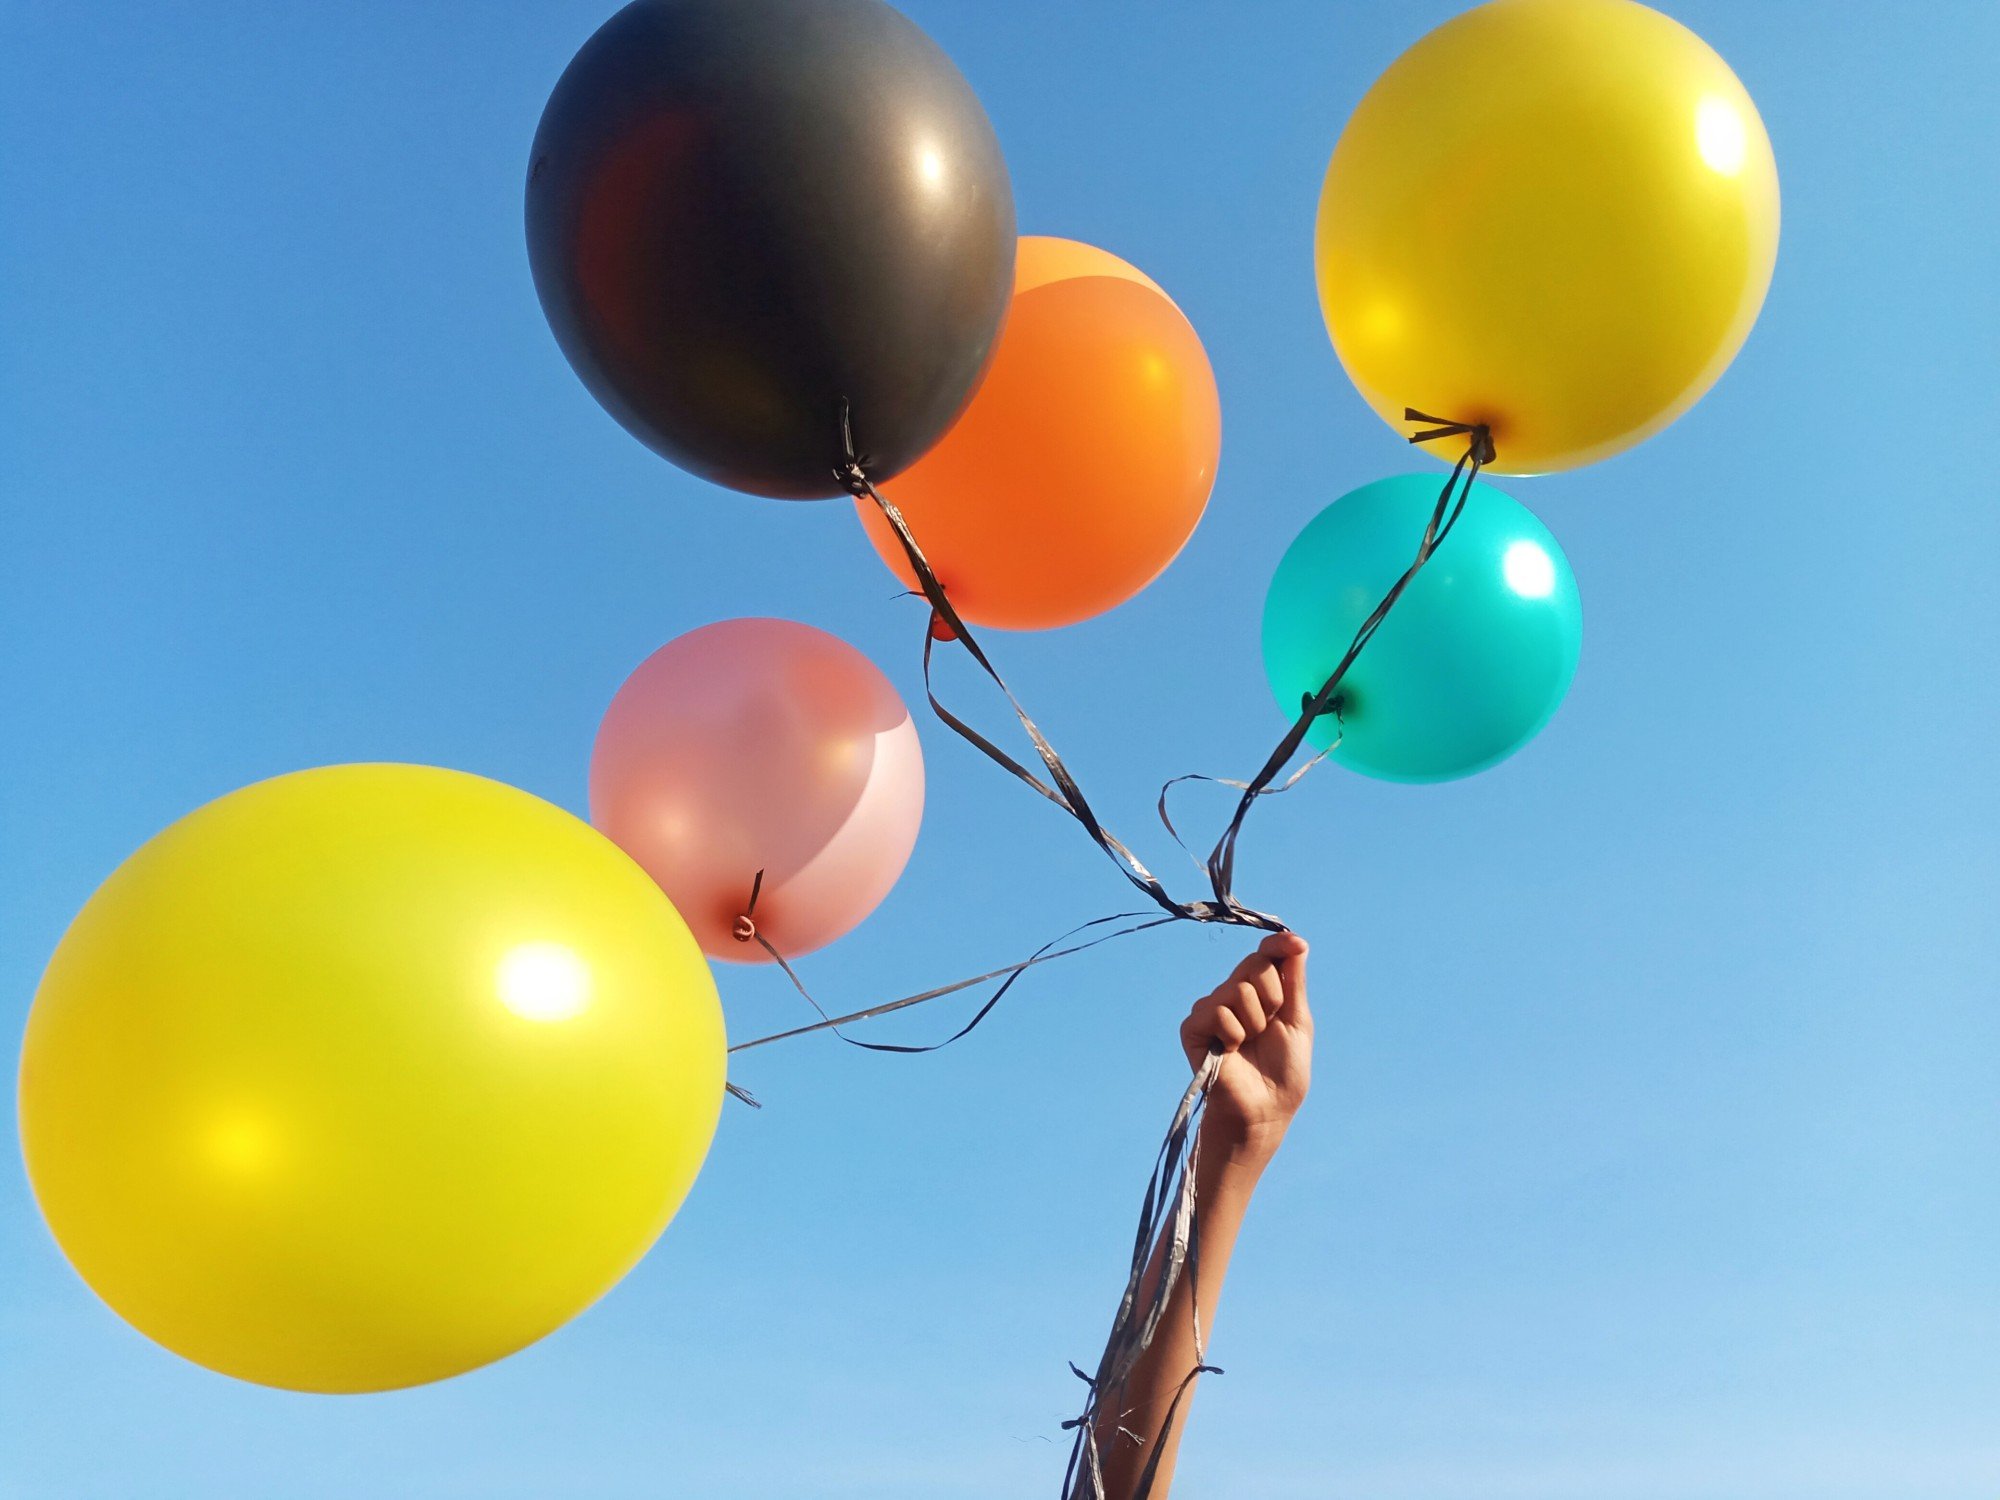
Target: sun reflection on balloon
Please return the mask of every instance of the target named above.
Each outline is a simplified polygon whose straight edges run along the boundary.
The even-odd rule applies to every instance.
[[[500,1001],[510,1010],[527,1019],[545,1022],[564,1021],[582,1012],[589,998],[590,978],[587,966],[571,949],[555,943],[540,942],[521,945],[504,955],[495,974]]]
[[[1695,116],[1695,133],[1698,150],[1704,163],[1717,173],[1733,177],[1740,173],[1747,155],[1748,135],[1739,110],[1727,100],[1710,96],[1702,99],[1697,106]]]
[[[1400,308],[1394,301],[1376,300],[1366,304],[1359,313],[1359,329],[1364,337],[1378,344],[1391,344],[1404,334],[1406,321]]]
[[[272,1165],[277,1153],[277,1139],[267,1118],[259,1112],[246,1109],[233,1109],[219,1113],[208,1124],[204,1141],[206,1159],[219,1175],[240,1180],[260,1176]]]
[[[872,746],[872,741],[850,736],[843,736],[828,740],[817,748],[817,758],[822,769],[837,776],[866,768],[866,753]]]
[[[1509,588],[1523,598],[1539,599],[1549,597],[1554,590],[1556,579],[1555,565],[1545,550],[1533,541],[1519,540],[1508,546],[1502,555],[1502,571]]]

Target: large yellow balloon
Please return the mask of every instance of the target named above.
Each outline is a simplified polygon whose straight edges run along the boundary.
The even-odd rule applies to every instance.
[[[270,1385],[322,1392],[380,1391],[448,1377],[509,1354],[564,1323],[615,1283],[660,1234],[694,1180],[719,1118],[726,1048],[716,991],[701,952],[666,898],[634,862],[580,820],[521,791],[465,774],[417,766],[356,764],[291,774],[226,795],[174,824],[133,854],[92,897],[59,945],[30,1012],[20,1079],[20,1120],[32,1186],[57,1240],[83,1278],[123,1317],[168,1348],[215,1370]]]
[[[1368,91],[1337,143],[1320,200],[1316,254],[1321,305],[1341,362],[1370,405],[1405,434],[1404,408],[1491,425],[1501,473],[1567,469],[1611,455],[1662,429],[1699,399],[1736,354],[1758,313],[1776,260],[1779,186],[1769,139],[1749,95],[1722,59],[1689,29],[1631,0],[1493,0],[1438,27],[1405,52]]]

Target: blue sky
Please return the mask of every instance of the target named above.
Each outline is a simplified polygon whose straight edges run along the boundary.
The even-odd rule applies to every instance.
[[[1784,177],[1785,234],[1770,302],[1738,363],[1690,417],[1633,453],[1571,475],[1505,483],[1565,544],[1586,601],[1584,663],[1565,708],[1537,743],[1494,773],[1443,787],[1387,786],[1326,769],[1252,825],[1239,885],[1313,938],[1321,1038],[1317,1092],[1252,1212],[1176,1493],[1228,1500],[1987,1500],[2000,1491],[2000,920],[1994,364],[1998,9],[1977,5],[1685,0],[1670,7],[1728,57],[1762,107]],[[855,641],[914,699],[920,626],[843,506],[760,502],[704,486],[655,460],[597,409],[561,361],[533,299],[519,224],[522,168],[542,99],[605,4],[348,4],[11,6],[0,23],[0,1021],[13,1039],[64,922],[125,853],[184,810],[251,779],[327,761],[408,758],[495,775],[580,811],[595,720],[630,666],[672,634],[729,614],[791,614]],[[738,1065],[768,1108],[730,1111],[695,1194],[656,1252],[594,1311],[492,1370],[393,1397],[314,1399],[229,1383],[148,1346],[69,1274],[34,1211],[10,1141],[0,1179],[0,1497],[641,1497],[986,1500],[1055,1493],[1075,1359],[1099,1347],[1146,1162],[1183,1075],[1174,1023],[1239,951],[1231,935],[1177,930],[1047,970],[959,1048],[914,1060],[797,1042]],[[1111,817],[1167,867],[1149,805],[1167,775],[1250,770],[1279,733],[1255,645],[1264,583],[1296,529],[1338,493],[1414,462],[1346,384],[1319,324],[1309,260],[1314,197],[1338,127],[1373,76],[1452,4],[910,2],[986,100],[1010,159],[1023,231],[1084,238],[1133,259],[1185,306],[1216,364],[1226,427],[1219,488],[1190,549],[1133,605],[1066,633],[996,639],[1003,663]],[[1077,832],[926,721],[931,801],[910,872],[870,923],[807,966],[827,1000],[858,1005],[1006,961],[1125,894]],[[782,980],[731,968],[721,981],[739,1035],[798,1017]],[[953,1011],[882,1024],[885,1039],[939,1036]]]

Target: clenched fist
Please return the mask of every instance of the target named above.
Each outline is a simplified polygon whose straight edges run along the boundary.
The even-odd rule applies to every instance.
[[[1203,1133],[1203,1154],[1231,1164],[1261,1168],[1275,1152],[1309,1089],[1313,1027],[1306,986],[1306,941],[1288,932],[1269,935],[1218,987],[1196,1003],[1181,1028],[1181,1041],[1191,1066],[1198,1068],[1215,1045],[1225,1056],[1209,1097]]]

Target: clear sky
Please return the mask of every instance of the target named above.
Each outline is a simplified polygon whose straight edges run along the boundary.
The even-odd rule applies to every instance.
[[[2000,1491],[2000,807],[1993,748],[2000,725],[2000,509],[1994,503],[1999,8],[1987,4],[1676,1],[1759,100],[1784,178],[1784,242],[1765,314],[1733,369],[1691,416],[1634,452],[1569,476],[1507,483],[1562,539],[1586,601],[1584,662],[1566,706],[1535,745],[1493,773],[1439,788],[1388,786],[1327,769],[1252,824],[1240,886],[1314,939],[1321,1081],[1250,1218],[1178,1492],[1234,1500],[1989,1500]],[[128,851],[186,809],[256,777],[344,759],[424,760],[497,776],[580,811],[594,723],[627,670],[669,636],[730,614],[791,614],[855,641],[916,701],[921,609],[896,594],[845,505],[762,502],[707,487],[654,459],[599,411],[560,359],[531,292],[520,222],[524,158],[547,89],[609,3],[75,4],[0,10],[0,1020],[14,1048],[41,967],[71,914]],[[738,1063],[766,1110],[729,1110],[701,1183],[657,1250],[593,1312],[515,1359],[434,1388],[368,1399],[280,1395],[199,1371],[132,1334],[69,1273],[34,1211],[11,1139],[0,1163],[0,1498],[989,1500],[1054,1493],[1079,1387],[1064,1365],[1099,1349],[1146,1164],[1183,1075],[1176,1020],[1238,954],[1241,937],[1180,929],[1046,970],[959,1048],[912,1060],[799,1042]],[[1282,729],[1256,658],[1261,593],[1283,546],[1326,501],[1415,461],[1348,387],[1319,324],[1309,257],[1316,188],[1339,126],[1372,77],[1453,4],[909,0],[986,100],[1010,160],[1023,230],[1088,239],[1134,260],[1182,302],[1212,353],[1224,404],[1221,480],[1180,563],[1133,605],[1066,633],[995,639],[1003,663],[1116,824],[1170,868],[1150,800],[1175,772],[1247,773]],[[806,966],[828,1000],[857,1005],[1004,962],[1127,894],[1078,832],[925,719],[931,802],[909,874],[866,926]],[[721,984],[738,1035],[799,1017],[782,980],[729,968]],[[942,1035],[949,1006],[880,1026],[884,1038]],[[1003,722],[969,676],[952,694]]]

